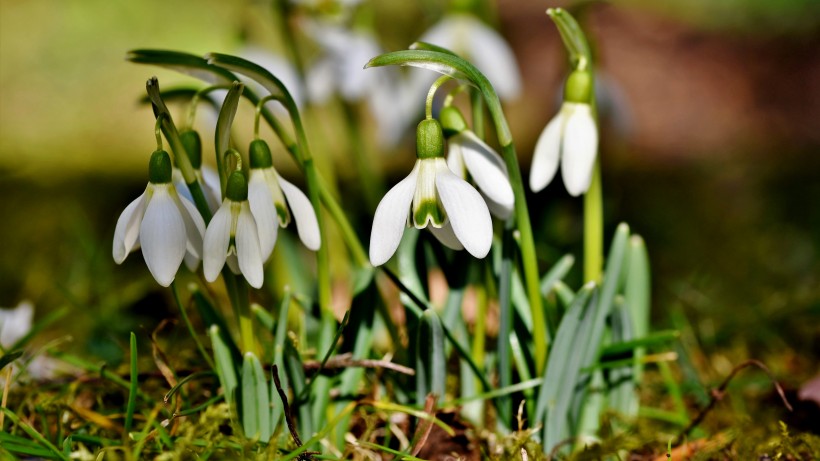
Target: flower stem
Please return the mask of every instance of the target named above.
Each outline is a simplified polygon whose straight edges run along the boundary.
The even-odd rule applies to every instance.
[[[600,282],[603,265],[603,215],[602,190],[600,161],[596,158],[590,187],[584,197],[584,281]]]
[[[433,82],[429,90],[426,98],[425,109],[425,115],[426,119],[432,119],[432,108],[435,95],[436,91],[445,83],[451,79],[451,77],[447,75],[443,75]]]

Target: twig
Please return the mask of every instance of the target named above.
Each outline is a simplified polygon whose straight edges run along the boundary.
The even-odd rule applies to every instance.
[[[784,391],[771,372],[763,363],[754,359],[752,359],[738,364],[724,380],[719,387],[711,391],[710,401],[678,436],[675,440],[674,445],[681,443],[684,438],[688,436],[691,431],[701,423],[706,416],[721,399],[722,401],[726,389],[733,378],[743,369],[753,366],[762,370],[768,375],[785,406],[790,411],[794,411],[786,398]]]
[[[291,411],[286,395],[282,387],[278,372],[278,367],[274,364],[272,368],[272,374],[276,390],[283,404],[283,407],[286,423],[290,433],[297,446],[302,448],[303,444],[296,430]],[[299,455],[299,459],[313,459],[313,455],[321,453],[319,452],[311,451],[307,451]]]
[[[371,368],[375,369],[380,368],[388,369],[393,371],[411,376],[415,376],[415,370],[386,360],[378,360],[366,359],[358,360],[352,359],[352,354],[348,353],[344,353],[332,357],[328,359],[323,368],[326,370],[331,369],[340,369],[352,367]],[[321,362],[314,360],[303,362],[303,368],[307,371],[312,371],[319,370],[321,366]]]

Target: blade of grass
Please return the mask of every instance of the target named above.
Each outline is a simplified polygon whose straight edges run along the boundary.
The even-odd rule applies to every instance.
[[[26,422],[21,420],[14,412],[7,408],[0,408],[0,409],[9,419],[13,424],[18,426],[27,434],[44,447],[53,455],[57,458],[62,460],[69,461],[69,458],[65,455],[54,445],[50,442]]]
[[[223,337],[220,333],[220,328],[214,324],[209,329],[209,335],[211,339],[214,353],[216,372],[223,390],[225,400],[232,408],[236,408],[235,394],[238,384],[237,374],[233,357],[229,348],[224,342]]]
[[[198,335],[195,331],[191,322],[187,314],[187,311],[181,301],[181,300],[176,282],[172,282],[171,285],[172,292],[176,305],[191,336],[194,341],[199,352],[202,357],[211,369],[215,369],[215,366],[209,355],[206,351]]]
[[[134,413],[136,405],[136,401],[138,386],[138,356],[136,335],[131,331],[130,338],[130,382],[129,393],[126,410],[126,417],[124,427],[124,436],[127,437],[127,434],[130,432],[133,421]]]

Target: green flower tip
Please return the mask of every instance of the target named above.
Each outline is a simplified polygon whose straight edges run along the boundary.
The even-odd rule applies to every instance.
[[[202,143],[198,132],[191,130],[187,130],[180,133],[180,140],[188,154],[191,165],[195,169],[200,169],[202,162]]]
[[[270,149],[266,142],[260,139],[256,139],[251,142],[249,149],[250,167],[253,168],[268,168],[272,166],[272,158]]]
[[[439,116],[439,119],[441,123],[444,135],[448,138],[467,129],[467,125],[465,120],[458,108],[451,106],[447,106],[442,109]]]
[[[554,18],[562,13],[562,8],[558,7],[559,8],[549,8],[546,10],[546,14],[552,18]]]
[[[444,157],[444,140],[441,124],[436,119],[425,119],[417,126],[417,157],[421,159]]]
[[[169,154],[163,150],[157,150],[152,155],[149,161],[149,180],[151,183],[158,184],[170,183],[172,180],[172,166]]]
[[[226,197],[235,202],[239,202],[247,200],[248,194],[248,186],[246,176],[240,171],[233,171],[230,175],[227,181],[226,190]]]
[[[593,85],[593,80],[592,73],[588,70],[575,69],[569,76],[566,82],[564,90],[564,100],[569,102],[582,103],[590,103]]]

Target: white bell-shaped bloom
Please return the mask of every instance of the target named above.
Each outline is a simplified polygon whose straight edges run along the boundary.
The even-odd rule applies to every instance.
[[[445,133],[449,134],[447,163],[451,171],[465,180],[469,175],[477,186],[479,191],[484,197],[490,212],[500,219],[506,219],[511,216],[514,206],[514,196],[506,165],[501,157],[472,131],[467,128],[466,122],[458,109],[449,105],[441,110],[440,117]]]
[[[501,99],[508,100],[514,99],[521,93],[521,78],[516,59],[511,47],[499,33],[471,15],[460,13],[447,15],[422,35],[419,40],[449,49],[472,62],[489,80]],[[426,81],[430,81],[428,76]]]
[[[397,69],[389,68],[365,70],[364,67],[371,58],[384,52],[375,37],[366,31],[354,30],[329,21],[313,21],[307,20],[303,22],[305,32],[318,43],[323,52],[308,70],[306,79],[309,98],[315,103],[324,104],[335,94],[339,94],[344,100],[351,103],[364,102],[378,125],[377,135],[380,143],[390,146],[394,145],[404,134],[420,111],[419,95],[412,91],[405,91],[409,83]]]
[[[568,192],[573,196],[579,196],[587,191],[590,185],[598,147],[598,131],[589,103],[564,102],[560,111],[549,123],[542,132],[536,144],[530,171],[530,187],[535,192],[542,190],[551,182],[557,171],[560,162],[563,181]]]
[[[256,223],[248,201],[248,185],[242,172],[235,172],[229,177],[225,198],[205,230],[203,256],[204,275],[207,281],[211,282],[215,281],[226,262],[233,273],[243,275],[252,287],[261,288],[264,277],[260,242]]]
[[[440,242],[453,249],[465,249],[476,258],[484,258],[488,253],[492,243],[492,224],[488,208],[484,200],[475,188],[452,172],[443,157],[443,139],[440,126],[436,120],[425,120],[419,126],[417,153],[419,158],[410,174],[387,193],[377,207],[374,217],[369,250],[371,263],[375,266],[385,264],[396,251],[406,226],[411,222],[417,229],[428,228]],[[421,132],[429,132],[438,129],[437,139],[423,147],[422,141],[432,139]]]
[[[29,301],[25,300],[20,302],[16,307],[10,309],[0,308],[0,345],[3,349],[7,350],[12,347],[15,343],[28,334],[31,329],[34,311],[34,305]]]
[[[205,223],[193,203],[178,194],[171,180],[171,167],[170,158],[165,151],[156,151],[152,157],[149,169],[150,181],[143,194],[126,207],[119,218],[115,229],[112,254],[116,263],[121,264],[132,250],[141,247],[144,259],[153,277],[161,286],[169,286],[174,279],[179,267],[188,252],[195,262],[192,266],[195,268],[202,254],[203,236],[205,229]]]
[[[273,250],[279,227],[285,227],[291,222],[291,214],[296,223],[298,235],[306,247],[316,252],[322,244],[316,213],[307,196],[294,185],[282,178],[272,166],[271,153],[266,143],[261,140],[254,140],[251,144],[249,154],[251,166],[248,185],[248,200],[257,226],[263,262],[268,260]]]

